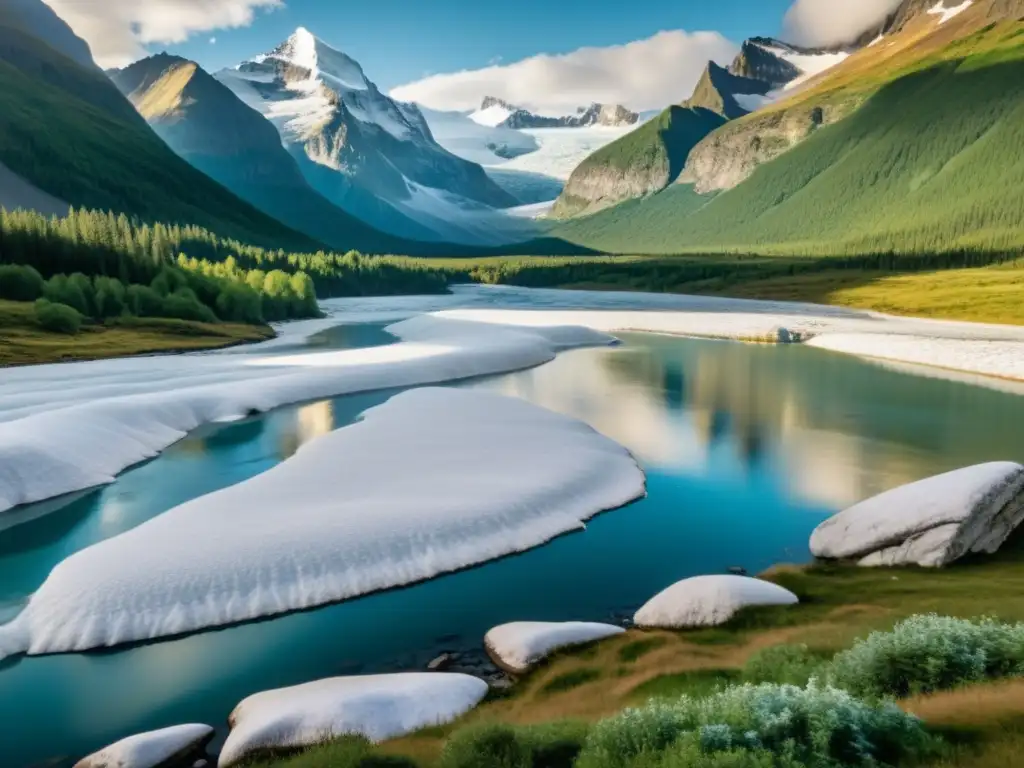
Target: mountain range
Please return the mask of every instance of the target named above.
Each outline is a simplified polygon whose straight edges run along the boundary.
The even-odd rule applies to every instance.
[[[0,205],[60,214],[72,206],[112,210],[141,220],[198,225],[225,237],[273,248],[421,255],[556,252],[664,253],[733,251],[826,254],[862,253],[865,249],[1014,248],[1019,246],[1024,192],[1024,0],[905,0],[883,22],[840,47],[812,50],[767,37],[751,37],[727,66],[710,61],[693,90],[650,119],[617,105],[594,104],[562,117],[540,115],[488,95],[474,112],[444,112],[398,101],[383,93],[353,59],[301,27],[275,48],[212,74],[195,62],[162,53],[105,74],[94,64],[88,45],[40,0],[6,0],[0,14]],[[548,223],[533,219],[563,185]]]
[[[1021,248],[1024,193],[1024,2],[1013,0],[922,2],[906,0],[871,41],[827,70],[799,83],[753,113],[725,122],[690,148],[680,174],[656,193],[643,197],[601,190],[626,202],[556,227],[554,234],[603,251],[640,253],[735,252],[823,255],[999,251]],[[635,165],[628,172],[642,175],[644,167]]]
[[[526,129],[559,128],[575,128],[597,126],[616,127],[634,125],[640,120],[639,114],[631,111],[620,105],[594,103],[586,107],[579,107],[574,114],[561,116],[543,116],[493,96],[487,96],[482,100],[481,107],[470,115],[470,119],[481,125],[519,130]]]

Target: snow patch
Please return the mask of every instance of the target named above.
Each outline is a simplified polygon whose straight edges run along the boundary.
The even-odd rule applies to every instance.
[[[970,553],[991,553],[997,550],[1024,518],[1024,466],[1010,462],[996,462],[964,468],[898,487],[866,500],[828,519],[815,530],[810,541],[811,552],[817,557],[843,559],[859,557],[862,565],[918,565],[928,567],[942,567]]]
[[[796,595],[773,583],[739,575],[708,575],[684,579],[667,588],[650,600],[635,613],[634,623],[639,627],[676,629],[695,627],[714,626],[726,623],[741,609],[752,606],[789,605],[799,603]]]
[[[361,735],[374,742],[398,737],[423,728],[448,723],[476,706],[486,695],[488,687],[484,681],[467,675],[432,673],[399,674],[332,678],[292,687],[258,693],[243,700],[229,716],[232,729],[221,752],[218,763],[221,768],[232,765],[261,749],[302,747],[346,735]]]
[[[831,53],[805,54],[783,48],[772,46],[759,46],[764,50],[800,69],[801,75],[785,85],[782,90],[789,91],[799,87],[808,81],[845,61],[852,54],[844,51]]]
[[[186,724],[134,735],[117,742],[83,759],[75,764],[75,768],[154,768],[163,765],[173,758],[182,757],[194,750],[198,750],[213,738],[214,728],[200,724]]]
[[[734,94],[733,98],[740,107],[748,112],[754,112],[778,100],[779,95],[779,91],[773,91],[766,94]]]
[[[488,631],[484,640],[486,649],[499,666],[514,674],[522,674],[557,650],[606,638],[624,632],[623,628],[609,624],[581,622],[515,622],[498,626]]]
[[[246,481],[185,503],[131,530],[77,552],[58,564],[14,621],[0,628],[0,654],[75,651],[168,636],[329,603],[421,580],[538,546],[561,534],[583,529],[585,520],[602,511],[616,508],[644,495],[645,476],[627,450],[579,421],[543,409],[522,400],[475,390],[427,388],[408,391],[367,412],[360,422],[312,440],[286,461]],[[466,327],[463,338],[483,339],[479,328]]]
[[[492,127],[497,127],[506,120],[513,114],[512,110],[499,104],[495,104],[485,109],[481,109],[474,112],[469,115],[469,119],[482,126]]]
[[[973,0],[966,0],[958,6],[952,7],[947,7],[944,0],[939,0],[935,6],[928,10],[928,14],[940,17],[938,23],[940,25],[944,24],[964,12],[973,4]]]
[[[484,165],[501,165],[514,157],[536,151],[539,146],[537,139],[521,131],[500,127],[493,127],[481,124],[460,112],[442,111],[419,107],[436,141],[448,151],[466,160]]]

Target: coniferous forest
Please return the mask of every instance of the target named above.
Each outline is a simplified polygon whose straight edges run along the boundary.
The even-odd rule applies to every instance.
[[[118,316],[161,317],[210,322],[224,321],[256,324],[318,315],[317,298],[374,294],[445,292],[448,286],[442,274],[408,262],[363,256],[355,252],[301,254],[263,249],[222,238],[200,227],[141,223],[122,215],[73,209],[66,218],[50,218],[32,212],[0,210],[0,299],[39,302],[36,313],[41,324],[54,330],[71,329],[75,322],[67,318],[101,320]]]

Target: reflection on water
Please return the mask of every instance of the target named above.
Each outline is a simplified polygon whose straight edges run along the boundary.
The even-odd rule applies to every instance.
[[[648,498],[594,519],[585,530],[526,553],[414,586],[306,612],[147,645],[99,653],[19,659],[0,666],[0,722],[5,723],[4,767],[78,756],[129,733],[189,721],[221,723],[237,701],[253,692],[338,674],[420,667],[441,651],[479,645],[487,628],[509,620],[607,619],[622,615],[677,578],[742,566],[754,572],[775,562],[807,559],[807,535],[827,514],[883,489],[954,467],[995,459],[1024,460],[1024,398],[991,389],[908,375],[819,350],[631,335],[622,347],[573,351],[538,369],[459,384],[497,390],[582,419],[631,449],[648,473]],[[151,462],[128,471],[112,485],[57,504],[58,509],[0,532],[0,615],[16,610],[61,559],[96,541],[121,532],[187,500],[254,476],[291,455],[305,442],[354,420],[395,393],[378,392],[283,408],[259,418],[201,429]]]

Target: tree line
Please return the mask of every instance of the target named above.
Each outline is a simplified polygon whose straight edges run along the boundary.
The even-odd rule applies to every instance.
[[[108,212],[73,210],[65,217],[49,217],[26,211],[8,212],[0,207],[0,298],[27,301],[42,300],[70,307],[82,317],[98,320],[116,316],[164,317],[211,322],[222,321],[258,323],[319,315],[317,298],[349,296],[447,292],[447,280],[441,272],[405,260],[363,256],[357,252],[300,254],[261,248],[222,238],[196,225],[148,224]]]

